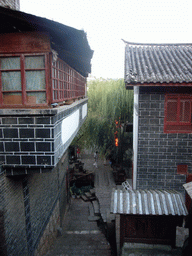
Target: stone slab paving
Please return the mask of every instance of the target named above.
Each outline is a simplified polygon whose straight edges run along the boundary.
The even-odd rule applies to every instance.
[[[96,222],[89,222],[88,219],[89,214],[88,209],[88,202],[85,202],[81,199],[71,199],[71,204],[69,209],[64,220],[62,228],[62,236],[58,237],[50,250],[45,256],[87,256],[85,255],[94,256],[111,256],[111,251],[110,246],[104,235],[98,227]]]
[[[84,169],[90,171],[88,172],[93,171],[95,176],[94,184],[96,197],[99,200],[100,210],[101,215],[104,222],[111,222],[111,220],[115,218],[115,216],[110,214],[111,194],[112,190],[117,187],[114,180],[112,172],[112,168],[110,166],[109,162],[107,162],[102,159],[98,158],[97,168],[95,167],[94,162],[94,155],[93,153],[91,154],[82,154],[81,156],[81,160],[84,164]]]
[[[141,244],[128,243],[123,245],[125,246],[123,247],[121,256],[181,256],[182,254],[182,250],[178,248],[173,249],[171,246],[165,245],[159,245]]]
[[[93,256],[97,255],[100,256],[104,256],[113,255],[111,251],[110,246],[104,235],[98,227],[96,222],[88,221],[89,212],[88,208],[89,202],[85,202],[81,199],[71,199],[71,204],[69,210],[66,215],[63,223],[62,230],[62,236],[58,237],[55,242],[50,251],[45,256],[82,256],[86,255]],[[98,164],[98,169],[93,165],[94,161],[93,153],[91,156],[83,154],[81,160],[84,164],[84,169],[95,173],[95,192],[99,202],[101,215],[104,222],[109,223],[114,216],[110,215],[111,192],[114,187],[120,187],[116,186],[112,174],[112,170],[109,164],[105,164],[103,160],[99,159]],[[169,252],[148,249],[146,248],[142,251],[135,248],[126,248],[126,245],[122,252],[122,256],[150,256],[154,255],[163,256],[168,256],[173,255],[177,256],[181,255],[181,249],[178,248]],[[131,179],[130,182],[131,185]]]
[[[113,177],[112,171],[112,167],[111,169],[109,162],[105,162],[101,159],[98,159],[97,169],[93,164],[94,162],[94,157],[89,157],[86,155],[81,156],[83,157],[82,161],[85,162],[85,169],[92,170],[90,169],[94,170],[95,177],[94,184],[96,197],[98,198],[99,203],[100,207],[100,211],[103,221],[107,223],[107,222],[111,223],[111,220],[115,218],[115,216],[110,214],[111,196],[113,188],[117,188]]]

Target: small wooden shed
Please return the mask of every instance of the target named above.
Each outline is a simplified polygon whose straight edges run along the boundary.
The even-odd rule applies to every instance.
[[[157,244],[162,244],[175,246],[176,232],[176,226],[181,226],[183,221],[183,217],[187,215],[188,213],[181,194],[179,192],[172,190],[132,190],[126,191],[114,189],[112,193],[111,206],[111,213],[116,214],[116,242],[118,255],[124,243],[134,243]]]

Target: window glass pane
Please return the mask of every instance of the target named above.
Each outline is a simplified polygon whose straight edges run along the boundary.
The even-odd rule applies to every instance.
[[[26,86],[27,90],[40,90],[45,89],[45,71],[26,71]]]
[[[167,121],[170,122],[176,122],[177,120],[177,100],[171,99],[173,100],[168,100],[167,105]]]
[[[17,104],[21,105],[22,103],[22,94],[20,93],[3,93],[3,104],[7,105],[11,105],[15,104],[13,105],[19,105]]]
[[[1,65],[0,69],[1,68],[3,70],[19,69],[20,69],[20,57],[10,57],[8,58],[2,58],[0,59]]]
[[[190,104],[190,100],[181,100],[180,103],[180,121],[183,122],[190,122],[190,114],[191,116],[190,109],[191,111]]]
[[[27,104],[41,104],[46,103],[46,93],[44,92],[28,92],[27,95]]]
[[[25,68],[28,69],[34,69],[45,68],[45,63],[44,56],[33,56],[28,57],[25,57]]]
[[[2,85],[3,91],[14,91],[12,90],[16,91],[21,90],[21,73],[19,72],[3,72],[1,73],[2,77]]]
[[[58,91],[54,91],[53,95],[53,99],[56,100],[58,99]]]

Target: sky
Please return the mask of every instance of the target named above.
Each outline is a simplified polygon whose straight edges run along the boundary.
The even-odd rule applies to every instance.
[[[87,34],[88,41],[91,48],[94,52],[91,63],[92,67],[91,77],[100,78],[109,78],[116,79],[124,77],[124,56],[125,44],[122,39],[129,42],[144,43],[192,43],[192,4],[191,0],[32,0],[20,0],[20,10],[24,12],[43,17],[79,29],[84,30]]]

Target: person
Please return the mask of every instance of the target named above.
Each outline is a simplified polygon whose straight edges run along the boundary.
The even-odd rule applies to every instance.
[[[77,148],[77,159],[81,158],[80,157],[80,150],[78,146]]]
[[[95,161],[93,165],[95,165],[96,168],[98,168],[98,163],[97,165],[98,159],[98,152],[97,150],[94,154],[94,159]]]

